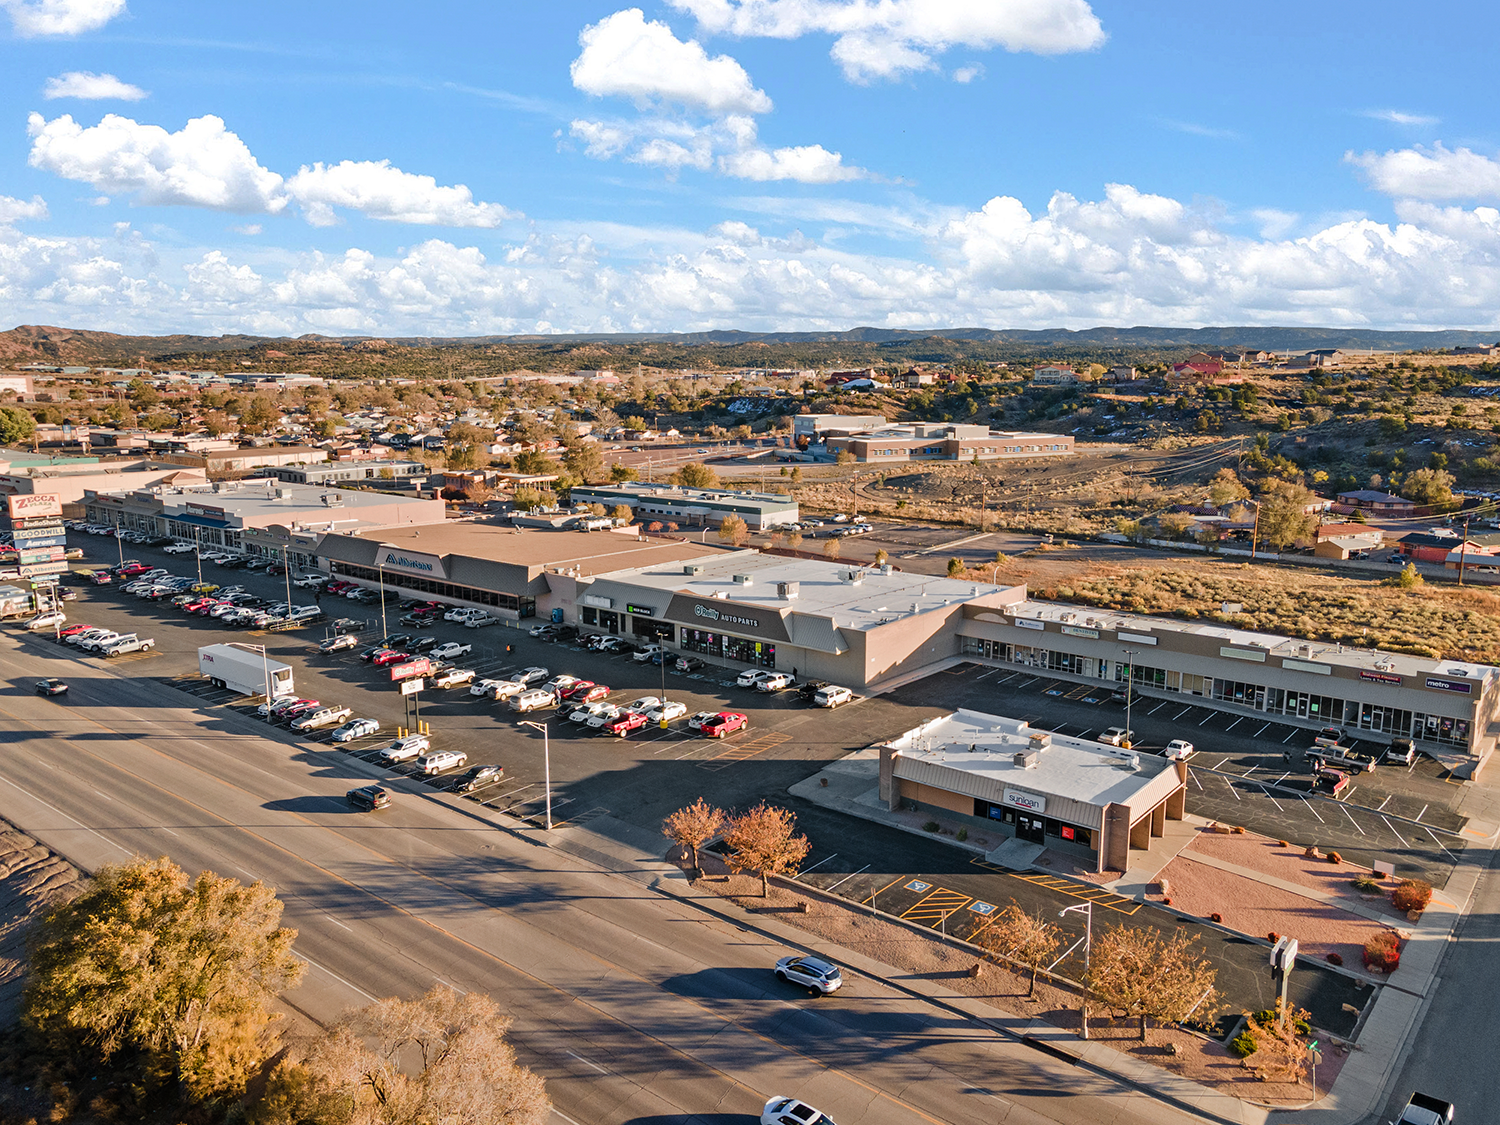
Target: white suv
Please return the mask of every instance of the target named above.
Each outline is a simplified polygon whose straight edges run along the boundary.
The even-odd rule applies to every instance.
[[[398,763],[415,759],[430,749],[430,740],[426,735],[414,734],[396,739],[383,753],[382,757],[389,763]]]
[[[449,750],[443,750],[430,753],[420,758],[417,763],[419,772],[427,776],[435,775],[450,769],[462,767],[467,761],[467,754],[461,751]]]

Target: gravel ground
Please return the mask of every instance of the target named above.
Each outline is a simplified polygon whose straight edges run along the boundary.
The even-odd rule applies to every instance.
[[[1224,925],[1240,932],[1266,938],[1272,933],[1298,938],[1301,957],[1326,960],[1331,953],[1341,957],[1344,968],[1377,980],[1379,975],[1364,972],[1362,950],[1367,940],[1388,927],[1318,901],[1197,862],[1186,853],[1170,863],[1162,873],[1170,888],[1169,901],[1156,894],[1151,899],[1168,901],[1174,909],[1205,918],[1218,911]]]
[[[729,874],[720,856],[704,853],[705,874],[692,885],[698,891],[728,898],[751,914],[763,914],[901,970],[895,980],[939,980],[944,988],[979,999],[1003,1013],[1040,1018],[1059,1028],[1078,1031],[1080,999],[1077,989],[1039,979],[1034,996],[1028,998],[1029,976],[987,962],[979,978],[968,975],[976,960],[973,954],[847,906],[801,895],[773,884],[768,898],[761,898],[758,878]],[[1176,1028],[1151,1027],[1142,1043],[1135,1019],[1111,1020],[1094,1011],[1089,1020],[1090,1038],[1188,1079],[1247,1100],[1292,1106],[1307,1103],[1311,1092],[1306,1079],[1299,1085],[1261,1081],[1217,1042]],[[1336,1049],[1325,1052],[1318,1074],[1320,1090],[1329,1090],[1346,1057]],[[666,858],[690,867],[675,849]],[[795,909],[801,901],[809,901],[810,911],[802,914]]]
[[[1346,898],[1388,915],[1395,926],[1405,921],[1405,915],[1396,910],[1387,897],[1361,894],[1352,887],[1352,880],[1357,876],[1370,874],[1369,870],[1346,862],[1335,865],[1324,859],[1312,859],[1304,856],[1302,848],[1281,846],[1278,841],[1251,833],[1237,834],[1215,833],[1204,829],[1182,854],[1189,857],[1195,852],[1251,869],[1328,894]],[[1388,891],[1395,886],[1394,881],[1385,880]]]

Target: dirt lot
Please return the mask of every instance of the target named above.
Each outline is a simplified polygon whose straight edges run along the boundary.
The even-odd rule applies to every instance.
[[[977,979],[969,975],[975,956],[926,937],[913,930],[819,898],[806,899],[786,888],[773,885],[768,898],[761,898],[758,878],[730,873],[719,856],[704,853],[704,877],[692,882],[696,890],[725,897],[752,914],[763,914],[805,930],[829,942],[906,971],[908,980],[938,980],[945,987],[983,1001],[1008,1014],[1039,1018],[1058,1027],[1076,1032],[1080,1024],[1080,997],[1077,989],[1039,979],[1034,996],[1028,998],[1029,976],[988,962]],[[1306,1079],[1299,1085],[1261,1081],[1218,1042],[1177,1028],[1151,1027],[1143,1044],[1135,1019],[1112,1020],[1092,1010],[1089,1019],[1089,1037],[1185,1078],[1243,1099],[1291,1106],[1306,1104],[1312,1094]],[[1348,1055],[1340,1047],[1325,1052],[1318,1074],[1319,1089],[1328,1091]],[[691,865],[679,854],[669,853],[685,869]],[[808,913],[795,909],[801,901],[810,901]]]

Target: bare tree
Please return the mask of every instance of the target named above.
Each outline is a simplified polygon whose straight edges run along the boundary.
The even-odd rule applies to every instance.
[[[741,815],[729,819],[722,838],[730,846],[729,864],[736,871],[749,870],[758,873],[762,880],[762,897],[768,897],[768,875],[793,872],[809,852],[809,842],[805,836],[795,834],[795,815],[789,810],[768,805],[763,802]]]
[[[1217,1011],[1216,971],[1184,932],[1165,937],[1153,928],[1132,928],[1121,925],[1110,928],[1093,944],[1087,983],[1094,996],[1113,1011],[1138,1018],[1142,1041],[1146,1038],[1147,1020],[1182,1021],[1192,1014],[1207,1016]]]
[[[1056,927],[1046,921],[1040,911],[1035,915],[1028,915],[1019,905],[1012,903],[999,912],[990,923],[972,937],[972,941],[990,953],[1030,969],[1030,985],[1027,997],[1034,995],[1038,972],[1056,950],[1060,940]]]
[[[700,797],[694,803],[671,814],[663,821],[663,834],[684,848],[691,849],[694,871],[701,875],[698,848],[718,834],[725,821],[725,814],[721,809],[709,805]]]
[[[830,538],[825,543],[823,551],[824,556],[831,560],[836,560],[840,557],[841,551],[841,541],[837,538]]]
[[[505,1038],[511,1022],[491,999],[481,994],[459,995],[439,985],[417,1000],[385,999],[347,1015],[314,1044],[300,1069],[325,1091],[341,1095],[348,1125],[424,1125],[432,1121],[457,1125],[542,1125],[551,1110],[541,1078],[516,1062],[514,1051]],[[287,1083],[296,1075],[284,1072],[280,1077]]]

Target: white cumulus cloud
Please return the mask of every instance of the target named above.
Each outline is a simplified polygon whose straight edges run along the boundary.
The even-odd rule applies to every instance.
[[[125,10],[125,0],[0,0],[0,5],[10,17],[16,34],[25,37],[54,36],[70,36],[97,29]]]
[[[488,228],[496,227],[513,214],[501,205],[475,201],[469,188],[463,185],[441,186],[433,177],[404,172],[385,161],[343,161],[335,165],[316,164],[302,168],[286,182],[286,192],[302,206],[309,222],[320,227],[337,223],[336,207],[356,211],[376,220],[422,225]]]
[[[34,220],[44,220],[49,218],[49,209],[40,195],[33,196],[31,200],[27,201],[8,196],[0,195],[0,226],[9,226],[19,221]]]
[[[579,38],[583,50],[570,68],[574,87],[593,96],[623,96],[641,103],[667,102],[712,113],[766,113],[772,108],[771,99],[753,84],[744,68],[727,54],[711,57],[697,41],[680,41],[664,22],[646,21],[640,8],[621,10],[584,29]]]
[[[865,178],[868,174],[864,169],[844,165],[841,154],[824,149],[821,145],[778,148],[774,150],[752,149],[722,157],[720,163],[726,173],[739,178],[756,181],[792,180],[803,183],[825,184]]]
[[[907,72],[932,68],[934,56],[955,46],[1048,54],[1082,51],[1100,46],[1106,37],[1101,24],[1086,0],[670,0],[673,6],[692,14],[709,33],[790,39],[816,32],[836,36],[831,54],[850,80],[861,82],[891,78]]]
[[[1384,152],[1346,153],[1345,160],[1361,168],[1372,186],[1384,194],[1400,198],[1430,200],[1484,199],[1491,200],[1500,199],[1500,161],[1463,147],[1449,149],[1439,142],[1428,148],[1422,146]]]
[[[116,100],[137,101],[148,97],[148,92],[138,86],[125,82],[112,74],[98,74],[90,72],[67,72],[60,76],[49,78],[43,90],[43,97],[50,100],[65,98],[88,100]]]
[[[34,167],[116,194],[127,194],[147,205],[187,205],[240,213],[277,213],[287,204],[282,177],[260,165],[243,142],[220,118],[210,115],[189,120],[182,130],[175,133],[113,114],[106,115],[97,126],[83,127],[67,114],[50,121],[33,112],[27,122],[32,142],[29,163]]]

